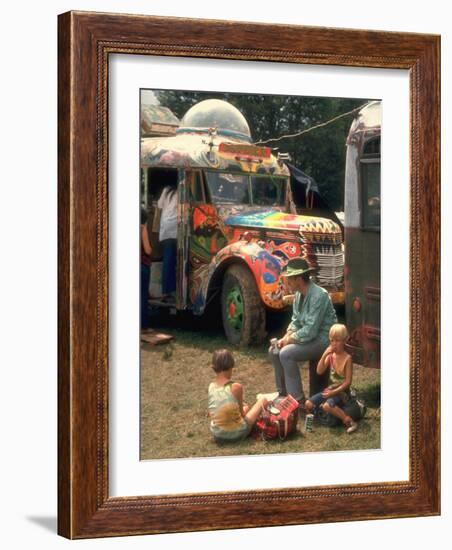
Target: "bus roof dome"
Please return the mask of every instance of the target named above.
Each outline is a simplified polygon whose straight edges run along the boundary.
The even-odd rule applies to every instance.
[[[251,140],[251,134],[249,126],[245,118],[239,110],[231,104],[225,101],[216,99],[207,99],[196,104],[188,110],[182,119],[180,126],[177,130],[177,134],[184,133],[205,133],[211,128],[216,128],[219,135],[223,135],[238,138],[250,142]]]

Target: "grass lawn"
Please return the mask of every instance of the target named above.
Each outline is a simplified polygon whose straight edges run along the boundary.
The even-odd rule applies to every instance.
[[[273,369],[268,359],[265,347],[240,349],[231,347],[227,342],[221,330],[201,328],[194,322],[185,323],[186,326],[170,322],[165,325],[158,322],[164,331],[175,336],[174,342],[168,345],[154,346],[142,343],[141,354],[141,460],[172,458],[263,454],[289,452],[326,451],[380,448],[380,371],[355,365],[353,386],[367,405],[367,414],[359,423],[358,431],[348,436],[342,426],[331,428],[315,425],[312,433],[304,434],[299,430],[303,427],[300,421],[296,433],[285,441],[262,441],[249,438],[240,442],[221,444],[216,443],[210,434],[207,413],[207,388],[214,375],[210,364],[213,350],[226,347],[233,350],[236,362],[233,379],[242,383],[245,390],[245,400],[253,405],[257,393],[275,391]],[[302,377],[305,390],[309,388],[307,364],[302,366]]]

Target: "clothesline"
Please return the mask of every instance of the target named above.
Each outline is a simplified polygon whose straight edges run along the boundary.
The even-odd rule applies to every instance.
[[[322,127],[326,126],[339,119],[354,113],[360,110],[364,107],[370,103],[366,101],[366,103],[347,112],[336,116],[329,120],[318,124],[293,134],[289,134],[281,136],[277,138],[272,138],[265,140],[255,142],[255,145],[262,145],[270,142],[274,142],[279,141],[286,138],[291,138],[298,137],[309,132]]]

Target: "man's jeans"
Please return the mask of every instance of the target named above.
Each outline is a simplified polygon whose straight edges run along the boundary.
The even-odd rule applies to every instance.
[[[269,351],[269,356],[273,365],[275,376],[276,387],[279,393],[283,395],[289,394],[299,402],[304,401],[305,397],[298,363],[311,360],[319,360],[328,345],[329,344],[317,339],[310,342],[301,344],[289,344],[278,350],[278,353],[273,353],[273,347]]]

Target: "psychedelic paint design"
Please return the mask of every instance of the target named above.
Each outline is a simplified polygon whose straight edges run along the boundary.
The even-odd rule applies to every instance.
[[[342,265],[343,259],[340,227],[332,221],[305,216],[301,216],[275,211],[243,212],[236,214],[225,208],[218,209],[212,205],[202,205],[193,209],[192,219],[193,223],[190,244],[190,300],[194,307],[194,311],[199,314],[203,312],[207,298],[210,282],[215,273],[222,272],[232,260],[240,261],[247,265],[253,274],[263,303],[269,308],[278,310],[283,308],[284,284],[280,277],[281,271],[290,258],[302,256],[318,271],[317,279],[319,283],[330,288],[339,289],[343,279]],[[337,254],[338,263],[337,270],[325,265],[321,256]]]

